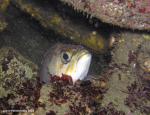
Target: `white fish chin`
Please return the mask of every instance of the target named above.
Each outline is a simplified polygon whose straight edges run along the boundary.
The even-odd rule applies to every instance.
[[[85,54],[81,57],[80,58],[77,64],[76,68],[76,72],[74,73],[73,74],[72,76],[71,74],[74,83],[75,81],[79,80],[82,80],[87,76],[91,62],[92,56],[90,53],[86,53],[88,54]]]

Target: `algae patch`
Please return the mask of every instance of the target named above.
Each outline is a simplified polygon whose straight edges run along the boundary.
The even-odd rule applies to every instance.
[[[0,49],[0,89],[0,100],[2,103],[0,104],[0,108],[1,110],[13,108],[19,103],[21,104],[20,107],[25,108],[29,107],[33,107],[34,103],[31,103],[35,101],[34,94],[34,90],[36,90],[37,82],[37,71],[38,69],[36,65],[26,59],[12,48],[8,47],[5,47]],[[26,102],[23,102],[22,100],[23,98],[27,98]],[[10,106],[6,106],[6,102],[8,105]],[[22,105],[23,103],[24,105],[24,106]]]
[[[112,51],[112,61],[109,66],[110,66],[110,69],[112,72],[109,77],[109,81],[108,83],[110,87],[104,96],[104,98],[102,101],[102,105],[105,106],[109,104],[110,102],[114,104],[116,109],[120,110],[125,112],[125,114],[140,115],[149,115],[150,111],[149,112],[150,108],[149,103],[150,102],[149,95],[150,90],[149,81],[150,81],[149,77],[150,75],[149,70],[150,48],[149,46],[150,42],[148,38],[149,38],[149,34],[145,34],[141,35],[136,33],[126,32],[127,33],[122,33],[120,34],[120,38],[118,39],[118,43]]]

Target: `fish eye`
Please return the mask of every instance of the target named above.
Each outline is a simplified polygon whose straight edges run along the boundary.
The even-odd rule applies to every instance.
[[[62,52],[61,58],[63,63],[65,63],[65,64],[69,62],[70,62],[71,58],[71,56],[69,52]]]
[[[64,53],[63,55],[63,59],[68,60],[69,57],[67,53]]]

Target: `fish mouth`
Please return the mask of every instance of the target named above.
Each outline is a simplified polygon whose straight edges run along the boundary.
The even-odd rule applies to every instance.
[[[91,57],[91,53],[90,52],[86,50],[82,50],[80,56],[79,54],[78,61],[82,58],[85,57],[89,58],[87,57]]]
[[[76,76],[75,74],[76,77],[72,80],[75,81],[79,79],[82,80],[87,76],[91,62],[91,60],[92,56],[90,52],[86,50],[83,50],[80,55],[78,59],[78,60],[76,68],[77,68],[76,71]]]

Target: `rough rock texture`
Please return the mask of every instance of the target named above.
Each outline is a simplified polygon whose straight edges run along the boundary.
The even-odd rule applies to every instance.
[[[9,7],[10,0],[1,0],[0,3],[0,32],[4,30],[7,26],[7,22],[5,20],[5,16],[4,18],[5,10],[6,12],[8,5]]]
[[[141,30],[150,30],[150,1],[148,0],[60,0],[63,2],[68,4],[69,5],[73,6],[74,9],[80,11],[85,12],[93,17],[95,17],[99,19],[104,22],[111,23],[109,24],[115,25],[126,28],[136,29]]]
[[[126,115],[130,114],[135,115],[149,115],[150,105],[150,100],[149,96],[150,96],[149,66],[149,61],[150,57],[149,52],[149,46],[150,38],[149,34],[143,34],[127,32],[122,32],[116,39],[117,42],[112,52],[112,60],[107,69],[100,75],[95,79],[89,81],[83,82],[78,82],[73,86],[69,82],[65,82],[66,78],[61,79],[56,77],[53,81],[51,85],[43,85],[40,94],[39,103],[39,107],[36,111],[36,114],[40,114],[44,112],[48,114],[58,114],[58,115],[62,113],[67,114],[97,114],[101,114],[108,115],[106,114],[115,115]]]
[[[110,69],[107,71],[110,71],[108,85],[109,83],[109,88],[102,101],[102,105],[105,106],[110,102],[114,103],[116,109],[124,111],[126,114],[139,115],[149,115],[150,111],[149,112],[150,104],[149,106],[150,101],[149,97],[150,93],[149,94],[150,90],[149,83],[150,83],[149,78],[149,74],[147,71],[149,67],[148,60],[150,59],[149,50],[150,35],[146,34],[139,34],[135,33],[125,32],[126,33],[121,33],[120,36],[117,41],[117,45],[115,47],[112,52],[112,61],[110,65]],[[143,66],[145,63],[144,69],[140,66],[139,68],[139,64]]]
[[[35,92],[37,89],[37,66],[31,62],[22,57],[21,55],[12,48],[7,47],[5,48],[1,48],[0,51],[0,92],[0,110],[4,110],[0,112],[5,113],[4,109],[5,110],[14,109],[34,109],[35,105],[36,96],[34,95],[36,94]]]
[[[24,113],[29,114],[41,115],[45,113],[52,115],[58,114],[63,112],[69,115],[88,114],[113,115],[149,115],[150,111],[150,92],[150,80],[149,78],[150,74],[149,70],[150,60],[150,46],[149,48],[150,40],[150,34],[148,33],[133,31],[124,31],[120,29],[120,33],[116,32],[116,36],[114,36],[114,40],[116,44],[111,51],[112,56],[107,54],[103,55],[96,54],[92,51],[93,55],[92,65],[90,69],[94,78],[88,81],[79,81],[73,86],[72,81],[64,76],[62,80],[59,77],[55,76],[56,79],[52,79],[52,84],[47,85],[43,84],[41,89],[40,84],[36,82],[40,81],[36,79],[36,66],[33,62],[39,66],[45,51],[52,46],[51,45],[58,42],[71,43],[68,39],[62,40],[63,36],[58,35],[58,33],[54,34],[52,30],[47,31],[40,26],[34,19],[22,12],[19,7],[11,4],[6,15],[6,17],[9,23],[6,31],[1,32],[0,37],[0,47],[5,47],[0,50],[0,66],[0,76],[0,110],[11,109],[26,109],[36,113]],[[27,10],[23,11],[28,11],[27,9],[34,11],[31,6],[35,3],[35,6],[39,5],[40,11],[43,7],[40,7],[40,3],[36,2],[31,2],[31,0],[26,8],[25,0],[21,6]],[[35,67],[35,76],[31,77],[31,70]],[[39,17],[40,19],[45,21],[46,16],[49,16],[49,12],[44,18]],[[102,56],[107,63],[100,61]],[[29,14],[34,16],[35,12],[29,13]],[[106,28],[110,31],[115,28]],[[7,45],[14,48],[6,48]],[[79,26],[77,22],[74,27]],[[45,8],[48,8],[49,5],[46,5]],[[56,20],[52,20],[57,23],[57,17]],[[49,24],[44,23],[46,27]],[[15,50],[19,51],[21,53],[17,53]],[[85,28],[91,29],[89,26]],[[50,26],[55,28],[56,24],[55,26]],[[66,19],[65,17],[61,19]]]
[[[62,76],[62,78],[60,78],[56,76],[54,76],[51,81],[51,84],[47,85],[43,85],[40,93],[41,95],[40,99],[39,97],[39,103],[40,101],[39,107],[36,112],[35,114],[40,115],[41,113],[48,114],[55,114],[60,115],[64,114],[71,115],[79,115],[88,114],[86,115],[93,114],[103,114],[103,113],[119,115],[124,115],[124,112],[120,111],[118,111],[114,108],[112,104],[108,104],[108,106],[104,107],[101,106],[101,100],[103,99],[103,95],[106,91],[108,87],[107,86],[107,81],[101,78],[102,79],[94,79],[90,81],[77,81],[73,86],[72,82],[68,76]]]
[[[7,31],[2,32],[0,35],[0,47],[5,47],[7,46],[15,48],[15,50],[19,51],[21,55],[22,55],[24,59],[27,59],[37,64],[38,65],[40,65],[42,58],[43,57],[46,50],[50,48],[52,44],[59,42],[63,42],[62,39],[58,38],[61,36],[57,36],[51,33],[53,33],[52,30],[50,34],[48,31],[48,33],[43,30],[40,25],[30,18],[30,16],[26,15],[20,11],[15,7],[11,5],[8,9],[6,17],[9,23],[7,30]],[[19,91],[14,95],[19,97],[16,98],[11,95],[8,97],[1,99],[1,104],[3,108],[2,107],[3,110],[8,109],[11,107],[15,107],[10,110],[14,109],[21,110],[25,108],[27,109],[27,111],[36,111],[36,109],[34,109],[34,106],[38,105],[38,101],[37,103],[38,98],[38,94],[40,91],[40,87],[37,91],[36,88],[38,88],[38,86],[36,87],[33,86],[32,88],[32,82],[29,82],[28,80],[28,85],[22,88],[26,91],[18,94]],[[95,75],[95,69],[93,68],[98,68],[96,72],[100,73],[100,68],[103,68],[100,66],[106,66],[102,60],[102,62],[97,59],[92,61],[94,62],[94,63],[92,71]],[[30,92],[31,98],[28,96],[28,91],[34,87],[34,89],[32,93]],[[40,99],[46,95],[46,93],[42,93]],[[99,65],[98,66],[94,65],[99,61]],[[73,90],[69,89],[70,91],[76,93],[76,91],[71,91]],[[55,106],[56,107],[60,109],[61,111],[61,107]],[[42,92],[44,88],[45,87],[44,85],[41,91]],[[9,98],[14,98],[14,101],[12,101],[13,100]],[[70,43],[67,41],[66,40],[65,43]],[[99,54],[97,58],[101,57]],[[26,114],[31,114],[30,112],[28,113],[24,113]],[[11,103],[10,104],[9,99],[11,100]],[[19,105],[15,103],[19,102]],[[32,95],[33,93],[34,91],[34,96]],[[21,106],[21,101],[23,102]],[[29,107],[29,109],[28,109],[25,107]],[[93,55],[93,59],[95,59],[94,57]],[[98,94],[101,95],[101,94],[102,93]],[[31,102],[35,101],[34,102],[34,103]],[[23,113],[19,113],[22,114],[24,114]],[[24,95],[26,96],[21,96]],[[31,106],[31,110],[30,108]]]
[[[0,47],[12,47],[22,54],[21,55],[27,59],[38,65],[40,65],[44,54],[47,50],[47,49],[51,47],[52,44],[54,44],[54,39],[52,38],[58,39],[58,37],[56,36],[51,32],[47,34],[40,28],[39,27],[37,23],[29,17],[25,15],[19,10],[13,6],[11,4],[8,8],[8,9],[6,12],[5,17],[8,23],[7,29],[0,34]]]
[[[67,16],[63,15],[50,5],[51,3],[51,2],[41,1],[40,0],[41,4],[36,3],[36,1],[24,0],[12,0],[13,5],[14,4],[23,11],[25,12],[35,19],[40,22],[40,23],[44,28],[54,30],[54,31],[67,39],[71,40],[79,44],[85,45],[86,46],[94,50],[94,51],[103,52],[106,48],[110,47],[109,44],[109,40],[108,40],[102,35],[101,34],[101,30],[97,31],[94,28],[90,28],[84,24],[84,22],[80,20],[71,19]]]

